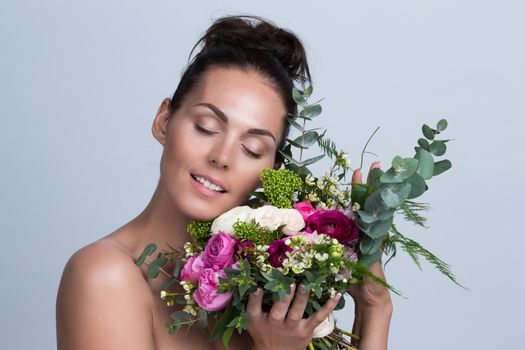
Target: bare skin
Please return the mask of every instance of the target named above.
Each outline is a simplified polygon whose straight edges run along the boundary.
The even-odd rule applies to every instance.
[[[106,349],[147,350],[160,349],[223,349],[221,342],[209,343],[209,330],[195,326],[170,336],[164,324],[175,309],[165,305],[159,296],[162,278],[151,280],[146,278],[145,267],[139,268],[133,263],[148,243],[156,243],[158,247],[179,247],[190,238],[186,232],[186,225],[190,219],[209,220],[237,205],[241,205],[259,184],[258,174],[265,168],[275,166],[275,155],[286,110],[279,96],[268,82],[256,73],[231,69],[215,68],[206,75],[201,89],[185,98],[175,116],[171,116],[168,99],[162,101],[152,126],[152,134],[163,147],[160,169],[160,180],[149,204],[138,216],[114,232],[76,252],[69,260],[64,270],[57,298],[57,343],[60,350]],[[261,312],[259,296],[252,294],[248,305],[251,321],[247,334],[241,337],[234,334],[229,349],[303,349],[308,344],[312,331],[333,309],[337,303],[335,299],[328,301],[319,312],[304,320],[298,316],[303,314],[306,296],[297,291],[294,303],[290,294],[284,302],[276,302],[268,314]],[[212,179],[227,192],[218,194],[210,194],[191,181],[194,174]],[[227,120],[218,116],[210,107],[198,104],[205,102],[216,106],[227,116]],[[267,133],[252,133],[253,129],[265,129]]]

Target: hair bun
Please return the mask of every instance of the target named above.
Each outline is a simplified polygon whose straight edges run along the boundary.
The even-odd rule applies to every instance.
[[[194,48],[201,42],[204,44],[202,51],[206,50],[213,47],[226,44],[248,49],[265,51],[275,57],[289,74],[291,80],[297,80],[303,83],[306,81],[311,81],[306,55],[303,45],[299,38],[291,31],[278,27],[269,21],[256,16],[226,16],[215,21],[197,43]]]

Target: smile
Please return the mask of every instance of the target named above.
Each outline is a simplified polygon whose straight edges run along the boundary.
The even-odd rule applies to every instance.
[[[226,192],[223,188],[216,184],[212,183],[209,181],[199,176],[198,176],[191,174],[192,178],[203,185],[205,187],[213,191],[222,193]]]

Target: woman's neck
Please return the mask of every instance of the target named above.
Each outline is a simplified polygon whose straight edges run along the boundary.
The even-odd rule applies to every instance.
[[[123,227],[123,243],[137,257],[139,256],[146,245],[150,243],[155,243],[159,249],[165,249],[169,246],[176,248],[180,248],[186,242],[190,240],[190,236],[187,232],[186,227],[190,219],[181,213],[173,203],[163,185],[162,179],[158,184],[156,189],[147,207],[135,218]]]

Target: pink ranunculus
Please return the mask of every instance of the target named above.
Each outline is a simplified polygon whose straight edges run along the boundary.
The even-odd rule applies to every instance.
[[[184,266],[180,273],[180,279],[186,281],[190,281],[196,283],[199,279],[200,273],[204,267],[204,263],[202,259],[202,254],[197,255],[199,256],[194,256],[190,257]]]
[[[231,235],[223,232],[219,232],[211,237],[207,243],[203,253],[202,254],[202,259],[206,268],[212,268],[216,270],[222,269],[231,265],[235,262],[234,255],[234,250],[236,242],[235,238]]]
[[[275,241],[271,243],[268,249],[269,256],[268,259],[271,265],[276,268],[278,267],[282,267],[282,262],[287,258],[286,253],[292,250],[289,246],[285,244],[285,239],[281,239]]]
[[[226,273],[222,270],[217,270],[210,268],[206,268],[201,271],[198,283],[198,287],[193,296],[197,304],[205,310],[208,311],[216,311],[224,309],[229,303],[233,295],[231,292],[223,293],[217,293],[219,282],[219,277],[226,278]]]
[[[339,210],[325,210],[323,211],[319,211],[309,216],[306,221],[307,229],[305,229],[309,232],[317,231],[320,234],[325,234],[338,240],[341,244],[350,245],[358,238],[359,232],[359,228],[355,222]]]
[[[303,217],[304,220],[306,221],[309,216],[316,212],[315,207],[314,209],[311,203],[306,201],[302,201],[297,203],[293,205],[293,209],[294,208],[300,212]]]

